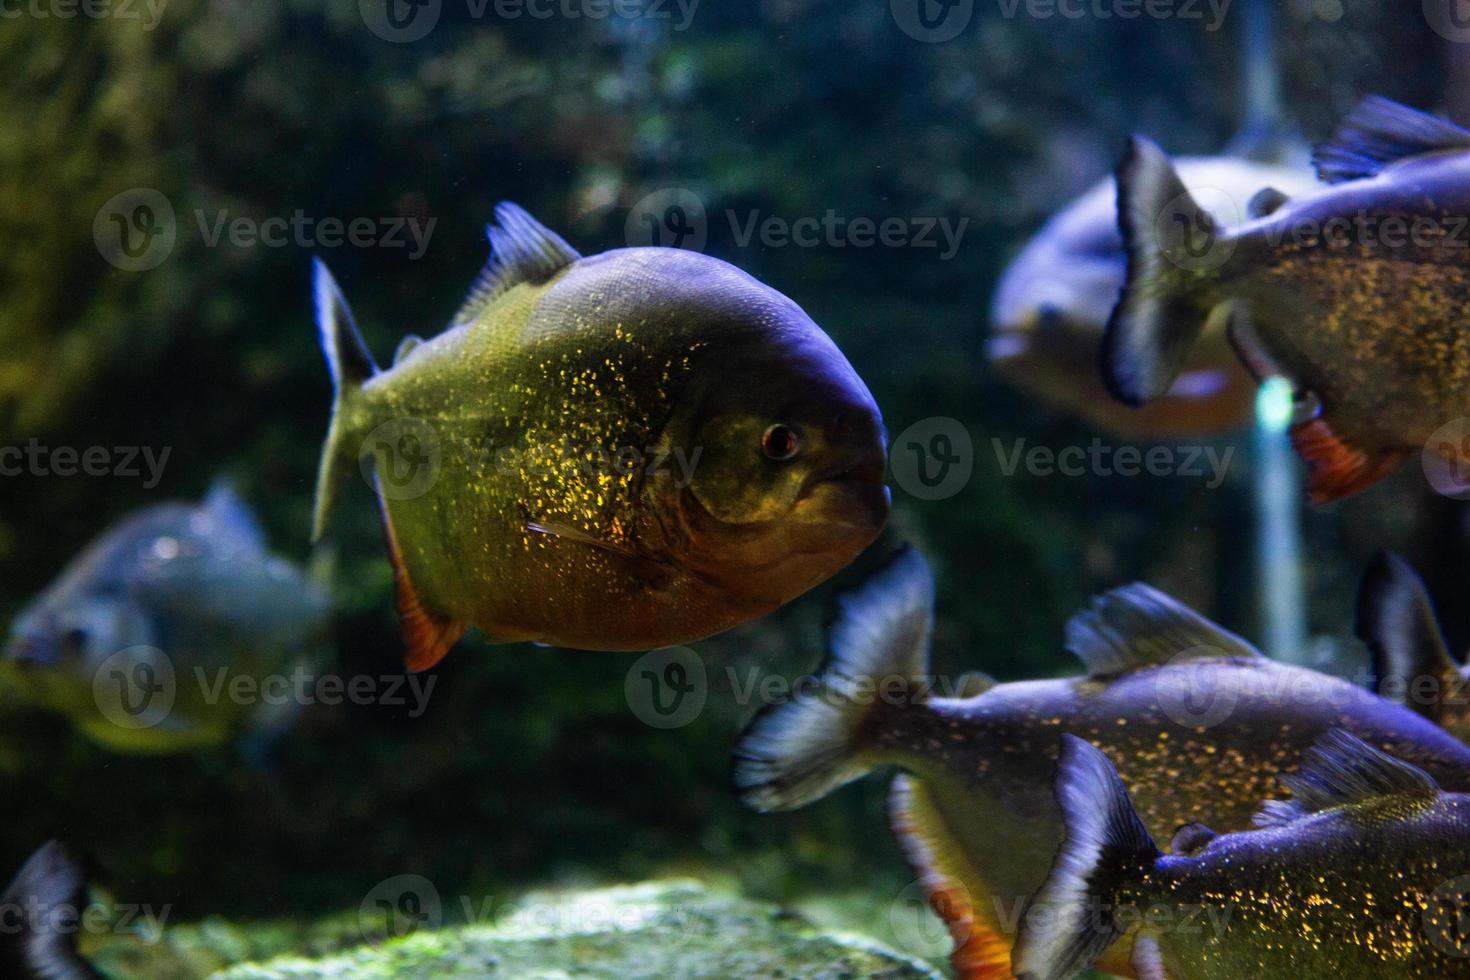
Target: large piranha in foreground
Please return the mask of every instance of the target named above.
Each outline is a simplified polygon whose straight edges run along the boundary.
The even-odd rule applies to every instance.
[[[1139,137],[1118,174],[1119,218],[1129,253],[1129,278],[1103,342],[1103,374],[1113,394],[1127,405],[1144,405],[1168,393],[1200,337],[1224,332],[1255,377],[1285,376],[1297,392],[1292,441],[1308,467],[1308,493],[1319,504],[1349,495],[1379,481],[1411,455],[1425,450],[1459,468],[1470,463],[1470,306],[1470,132],[1447,121],[1376,97],[1360,104],[1332,140],[1315,153],[1319,174],[1331,187],[1293,200],[1266,192],[1250,220],[1229,228],[1194,198],[1163,151]]]
[[[954,967],[964,980],[1008,978],[1019,916],[1046,877],[1064,834],[1053,788],[1062,735],[1077,735],[1102,748],[1117,762],[1149,833],[1168,840],[1182,824],[1200,823],[1222,832],[1247,829],[1261,801],[1278,792],[1277,773],[1293,771],[1315,740],[1340,727],[1428,771],[1448,789],[1470,791],[1470,748],[1415,714],[1348,682],[1266,659],[1245,641],[1148,586],[1128,586],[1100,597],[1066,626],[1067,647],[1089,667],[1087,676],[1006,684],[956,683],[963,697],[941,697],[943,679],[930,676],[929,649],[933,618],[933,581],[925,561],[910,549],[843,601],[831,634],[829,659],[811,696],[774,706],[755,718],[736,751],[736,783],[746,804],[765,811],[798,808],[879,767],[902,769],[892,797],[893,828],[955,940]],[[1105,971],[1133,976],[1126,939],[1100,957]]]
[[[339,488],[365,457],[372,458],[411,670],[435,665],[472,623],[494,642],[528,641],[587,649],[636,650],[694,641],[768,613],[837,573],[879,535],[889,512],[884,427],[873,397],[837,347],[794,302],[725,262],[678,248],[628,248],[585,258],[515,205],[501,204],[489,232],[492,257],[449,329],[430,340],[406,339],[390,369],[378,370],[325,266],[316,265],[316,312],[337,395],[318,482],[315,534],[321,535]]]

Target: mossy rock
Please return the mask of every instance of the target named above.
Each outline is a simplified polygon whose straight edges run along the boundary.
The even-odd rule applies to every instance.
[[[865,978],[938,980],[940,974],[932,968],[862,937],[819,930],[804,918],[774,907],[714,892],[694,881],[671,881],[576,892],[549,892],[530,895],[499,922],[415,934],[321,959],[289,958],[237,966],[215,974],[213,980],[399,980],[403,978],[533,978],[537,980],[569,980],[573,978],[749,978],[833,980]]]

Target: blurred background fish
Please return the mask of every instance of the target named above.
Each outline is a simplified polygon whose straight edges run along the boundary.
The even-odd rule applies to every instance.
[[[137,513],[103,534],[13,621],[0,665],[1,677],[35,705],[64,714],[85,734],[110,749],[127,752],[173,752],[220,744],[254,727],[264,734],[289,724],[290,711],[255,697],[244,701],[229,696],[230,682],[241,676],[257,680],[321,660],[331,604],[327,592],[292,563],[270,553],[253,515],[228,484],[219,483],[201,504],[164,503]]]

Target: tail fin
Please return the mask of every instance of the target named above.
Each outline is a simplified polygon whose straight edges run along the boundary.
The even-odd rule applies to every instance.
[[[735,784],[743,801],[754,809],[765,811],[796,809],[869,772],[874,763],[865,758],[866,729],[873,715],[892,706],[896,692],[917,701],[928,696],[927,672],[933,615],[934,585],[930,568],[918,552],[906,546],[859,588],[839,599],[838,616],[832,627],[828,657],[819,674],[817,690],[810,690],[786,703],[766,707],[746,729],[735,752]]]
[[[1197,275],[1214,269],[1228,245],[1220,240],[1220,226],[1186,189],[1168,156],[1154,143],[1142,137],[1133,137],[1130,152],[1117,173],[1119,221],[1128,257],[1128,273],[1125,287],[1109,323],[1102,350],[1104,380],[1113,396],[1128,405],[1139,406],[1166,393],[1182,369],[1186,354],[1204,326],[1211,306],[1195,296]]]
[[[75,944],[78,929],[63,927],[67,923],[76,923],[87,905],[84,876],[78,863],[59,842],[52,841],[38,850],[28,861],[0,898],[0,905],[6,912],[6,920],[12,927],[0,931],[0,975],[37,980],[104,980],[77,952]]]
[[[1359,591],[1356,633],[1371,649],[1374,690],[1385,697],[1410,706],[1432,718],[1439,714],[1439,697],[1425,704],[1423,678],[1429,678],[1436,686],[1459,677],[1460,668],[1450,653],[1424,582],[1406,561],[1385,551],[1376,556],[1366,572]],[[1442,696],[1445,690],[1432,686],[1429,692]]]
[[[1087,967],[1123,934],[1115,919],[1120,889],[1153,865],[1161,854],[1139,817],[1114,766],[1101,751],[1077,737],[1064,734],[1055,790],[1067,833],[1047,880],[1031,902],[1014,953],[1014,970],[1019,980],[1068,980]]]
[[[360,334],[347,304],[330,272],[320,259],[313,259],[313,283],[316,317],[321,343],[333,381],[335,393],[331,421],[321,460],[316,493],[312,537],[313,543],[321,538],[340,488],[358,459],[358,446],[354,444],[347,408],[362,384],[379,371]]]

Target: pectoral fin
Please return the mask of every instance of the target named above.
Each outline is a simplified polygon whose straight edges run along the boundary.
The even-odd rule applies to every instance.
[[[409,573],[385,502],[380,494],[381,517],[394,576],[395,599],[403,638],[406,645],[405,665],[410,673],[417,673],[434,667],[466,632],[469,625],[432,612],[423,605]]]
[[[674,575],[673,569],[665,563],[646,557],[619,543],[606,540],[574,526],[554,521],[527,520],[524,525],[525,530],[592,548],[618,559],[623,566],[652,587],[660,589],[667,587]]]
[[[1403,463],[1406,453],[1396,450],[1364,451],[1353,446],[1339,437],[1324,418],[1318,417],[1292,425],[1290,435],[1293,446],[1308,468],[1307,494],[1314,504],[1324,504],[1355,494],[1382,479]]]

